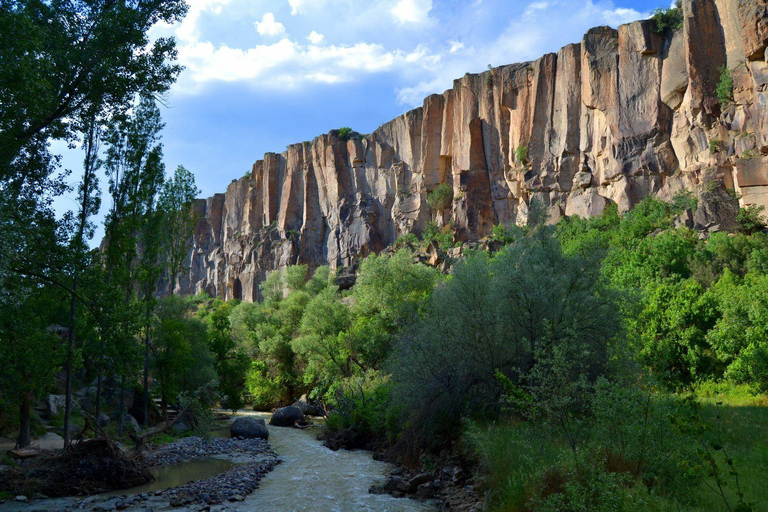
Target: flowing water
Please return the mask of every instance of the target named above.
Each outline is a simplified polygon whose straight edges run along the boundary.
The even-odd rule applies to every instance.
[[[386,495],[372,495],[367,492],[372,484],[382,482],[391,468],[389,464],[373,460],[371,453],[366,451],[332,451],[325,447],[316,439],[317,429],[298,429],[279,427],[269,427],[270,434],[269,441],[273,449],[283,461],[261,481],[260,488],[242,503],[238,510],[281,512],[411,512],[436,510],[432,506],[409,499],[399,499]],[[269,415],[254,413],[268,420]]]
[[[234,508],[241,512],[423,512],[436,510],[435,506],[405,498],[398,499],[388,495],[374,495],[367,493],[370,485],[382,483],[393,466],[373,459],[371,453],[364,451],[330,451],[316,439],[317,428],[299,429],[269,426],[269,443],[283,462],[263,478],[258,489],[237,505],[227,503],[210,508],[215,511]],[[192,460],[175,466],[160,468],[156,471],[156,482],[143,487],[113,493],[131,495],[164,489],[211,477],[233,467],[233,461],[220,458]],[[0,506],[3,510],[16,511],[36,510],[41,511],[59,511],[76,506],[85,510],[102,510],[111,508],[117,498],[102,495],[83,499],[67,498],[35,501],[31,504],[7,503]],[[172,510],[165,497],[152,497],[140,507],[130,510]],[[237,416],[251,415],[269,420],[269,414],[240,411]],[[216,436],[228,437],[228,429],[212,433]]]

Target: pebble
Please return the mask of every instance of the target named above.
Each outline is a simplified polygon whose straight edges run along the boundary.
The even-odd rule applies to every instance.
[[[222,454],[233,454],[240,453],[248,455],[254,455],[264,453],[274,454],[267,441],[260,439],[242,439],[214,438],[205,440],[199,437],[188,437],[160,448],[147,456],[146,460],[150,467],[174,465],[193,459]]]
[[[20,502],[27,502],[28,500],[27,496],[21,495],[19,495],[15,497],[15,501]]]

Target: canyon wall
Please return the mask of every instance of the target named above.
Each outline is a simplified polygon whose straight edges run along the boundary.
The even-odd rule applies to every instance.
[[[544,203],[553,222],[565,216],[595,217],[611,202],[624,212],[650,194],[669,199],[684,188],[696,192],[703,181],[718,180],[742,195],[742,204],[768,204],[768,0],[683,0],[684,26],[673,33],[657,34],[652,21],[638,21],[618,28],[600,27],[590,30],[581,41],[532,62],[504,66],[456,79],[451,90],[425,98],[424,105],[388,122],[369,135],[352,134],[342,139],[336,131],[293,146],[281,154],[269,153],[255,163],[249,176],[231,183],[226,192],[198,202],[199,219],[189,253],[189,269],[178,285],[176,293],[206,293],[227,299],[260,300],[259,285],[270,272],[292,264],[350,266],[366,255],[382,250],[404,233],[420,233],[428,222],[452,226],[459,241],[473,241],[488,235],[495,224],[525,223],[532,199]],[[734,101],[722,107],[715,94],[723,65],[734,71]],[[453,188],[453,203],[440,212],[429,209],[429,193],[444,182]]]

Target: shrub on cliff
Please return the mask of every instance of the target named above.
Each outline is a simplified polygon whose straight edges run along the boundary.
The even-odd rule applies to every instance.
[[[733,71],[724,65],[719,68],[720,78],[716,88],[716,95],[722,107],[725,107],[733,101],[734,97]]]
[[[652,13],[651,19],[654,23],[654,31],[660,34],[662,34],[668,31],[674,32],[682,27],[684,22],[682,5],[682,1],[678,0],[675,4],[675,6],[670,8],[657,8]]]
[[[453,199],[453,189],[448,183],[442,183],[429,193],[427,200],[429,207],[436,212],[444,211],[451,203]]]

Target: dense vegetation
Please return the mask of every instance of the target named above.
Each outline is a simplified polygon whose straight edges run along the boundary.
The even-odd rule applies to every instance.
[[[671,204],[650,198],[622,216],[611,206],[602,216],[589,220],[572,218],[550,227],[541,220],[529,228],[499,227],[493,237],[505,246],[499,252],[470,251],[447,277],[420,263],[413,251],[431,239],[404,238],[398,251],[363,260],[357,285],[349,292],[338,291],[327,268],[318,268],[310,278],[307,267],[290,267],[284,275],[275,274],[261,287],[266,300],[261,304],[238,303],[231,311],[230,320],[235,339],[254,359],[246,380],[257,407],[268,408],[284,404],[305,393],[329,408],[327,443],[333,447],[388,447],[390,455],[418,465],[450,445],[475,465],[489,489],[489,505],[496,510],[630,510],[642,507],[678,510],[747,510],[765,495],[756,472],[768,451],[764,443],[745,450],[745,439],[756,440],[745,425],[733,431],[736,412],[714,402],[726,398],[745,404],[761,404],[766,387],[768,348],[763,331],[768,313],[768,237],[761,230],[760,210],[743,210],[740,233],[716,233],[704,239],[694,230],[672,227],[672,217],[697,201],[682,193]],[[757,408],[743,411],[754,429],[764,416]]]

